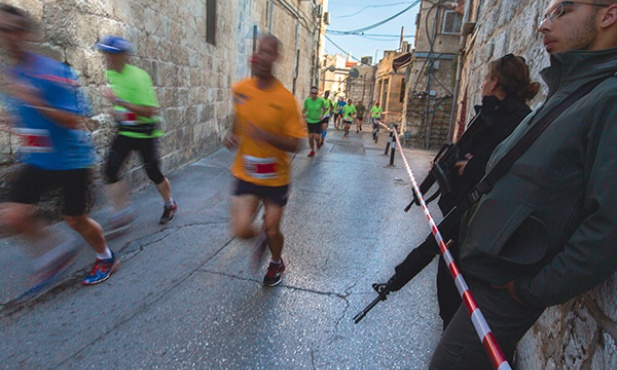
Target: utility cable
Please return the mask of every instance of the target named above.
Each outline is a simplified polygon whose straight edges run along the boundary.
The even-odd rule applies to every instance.
[[[400,5],[408,4],[408,2],[400,2],[398,3],[389,4],[375,5],[370,5],[363,8],[359,11],[349,15],[337,16],[333,16],[333,18],[348,18],[357,15],[370,8],[382,8]]]
[[[348,52],[343,49],[339,46],[326,35],[325,38],[331,43],[338,49],[344,53],[346,55],[351,55],[352,58],[359,62],[361,62],[361,60],[355,57]]]
[[[392,16],[374,24],[359,29],[346,31],[334,30],[331,31],[339,32],[342,34],[348,34],[361,33],[377,27],[382,25],[392,20],[410,10],[421,2],[421,0],[416,0],[410,5],[409,6],[398,13]]]

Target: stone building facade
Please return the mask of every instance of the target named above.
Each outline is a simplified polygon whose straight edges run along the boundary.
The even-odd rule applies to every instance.
[[[405,95],[405,70],[393,70],[393,60],[404,53],[390,50],[386,50],[383,57],[377,65],[375,80],[375,88],[374,95],[372,100],[379,103],[383,110],[383,117],[384,123],[400,123],[402,119],[403,108]]]
[[[375,76],[376,67],[369,65],[358,65],[354,67],[358,72],[357,76],[355,77],[350,76],[347,82],[347,96],[353,100],[353,104],[357,104],[359,100],[362,101],[364,106],[370,107],[369,106],[374,94]]]
[[[249,59],[255,46],[255,36],[261,32],[270,32],[281,40],[281,57],[274,74],[301,99],[307,96],[312,80],[317,78],[319,56],[324,47],[317,48],[320,31],[325,32],[325,27],[318,27],[325,9],[323,0],[305,1],[281,0],[160,0],[154,1],[94,0],[5,0],[6,2],[28,10],[40,25],[35,47],[42,53],[69,64],[78,72],[91,100],[99,127],[92,132],[102,162],[115,127],[106,113],[110,107],[101,95],[105,85],[103,57],[93,47],[98,38],[106,34],[115,34],[126,38],[134,43],[135,52],[130,62],[146,70],[152,77],[160,104],[163,119],[162,127],[166,132],[161,149],[163,172],[169,172],[198,159],[219,148],[222,138],[232,121],[231,87],[237,81],[250,75]],[[16,139],[6,132],[0,132],[0,184],[14,172],[13,168]],[[127,173],[135,188],[148,184],[144,171],[140,170],[138,161],[134,160],[127,167]]]
[[[407,89],[403,111],[403,128],[409,132],[412,145],[423,148],[436,148],[449,141],[450,122],[453,92],[455,88],[456,61],[460,40],[459,34],[463,15],[455,9],[452,2],[446,2],[422,1],[416,24],[416,34],[415,49],[412,54],[412,61],[407,73]]]
[[[617,349],[615,341],[617,337],[617,281],[614,277],[593,290],[560,306],[549,308],[518,345],[517,368],[524,369],[617,369]],[[457,107],[457,126],[460,131],[474,114],[470,106],[481,103],[480,88],[489,61],[510,53],[522,55],[530,66],[533,80],[541,81],[538,72],[549,64],[549,58],[543,47],[542,38],[537,29],[550,0],[497,0],[491,1],[469,0],[460,2],[465,3],[468,12],[464,20],[463,31],[469,32],[465,39],[459,96]],[[531,105],[534,109],[547,97],[545,84]]]

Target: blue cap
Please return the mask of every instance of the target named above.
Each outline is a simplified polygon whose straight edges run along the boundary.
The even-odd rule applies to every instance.
[[[112,53],[117,54],[115,53],[132,52],[132,44],[128,41],[120,37],[112,35],[105,35],[96,43],[96,47],[100,50],[104,52]]]

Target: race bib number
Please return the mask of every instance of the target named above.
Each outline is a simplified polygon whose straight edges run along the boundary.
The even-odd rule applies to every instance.
[[[19,151],[27,153],[48,153],[53,151],[53,148],[51,140],[49,131],[44,129],[36,129],[20,128],[15,130],[20,137],[21,145]]]
[[[139,122],[135,113],[128,111],[115,110],[114,113],[114,118],[118,123],[121,126],[134,126],[138,124],[139,124]]]
[[[245,155],[243,157],[243,164],[244,170],[247,175],[257,179],[271,179],[277,177],[276,166],[276,158],[259,158],[251,156]]]

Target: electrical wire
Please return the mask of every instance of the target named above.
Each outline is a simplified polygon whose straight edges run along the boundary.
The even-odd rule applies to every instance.
[[[384,37],[399,38],[402,36],[399,34],[372,34],[368,33],[348,34],[342,34],[335,31],[326,30],[326,33],[338,36],[344,35],[345,36],[358,36],[363,37],[361,36],[380,37]],[[403,37],[415,37],[415,35],[411,34],[407,34],[409,35],[403,35]]]
[[[359,29],[346,31],[334,30],[329,31],[336,32],[343,34],[352,34],[361,33],[377,27],[382,25],[392,20],[410,10],[421,2],[421,0],[416,0],[409,6],[398,13],[394,15],[376,23]]]
[[[356,61],[360,62],[361,60],[355,57],[348,52],[343,49],[339,46],[326,35],[325,37],[329,42],[339,50],[343,52],[346,55],[351,55],[351,58],[356,60]]]
[[[359,11],[349,15],[337,16],[332,16],[332,18],[348,18],[357,15],[370,8],[383,8],[393,6],[408,4],[408,2],[400,2],[398,3],[389,4],[375,5],[370,5],[363,8]]]

